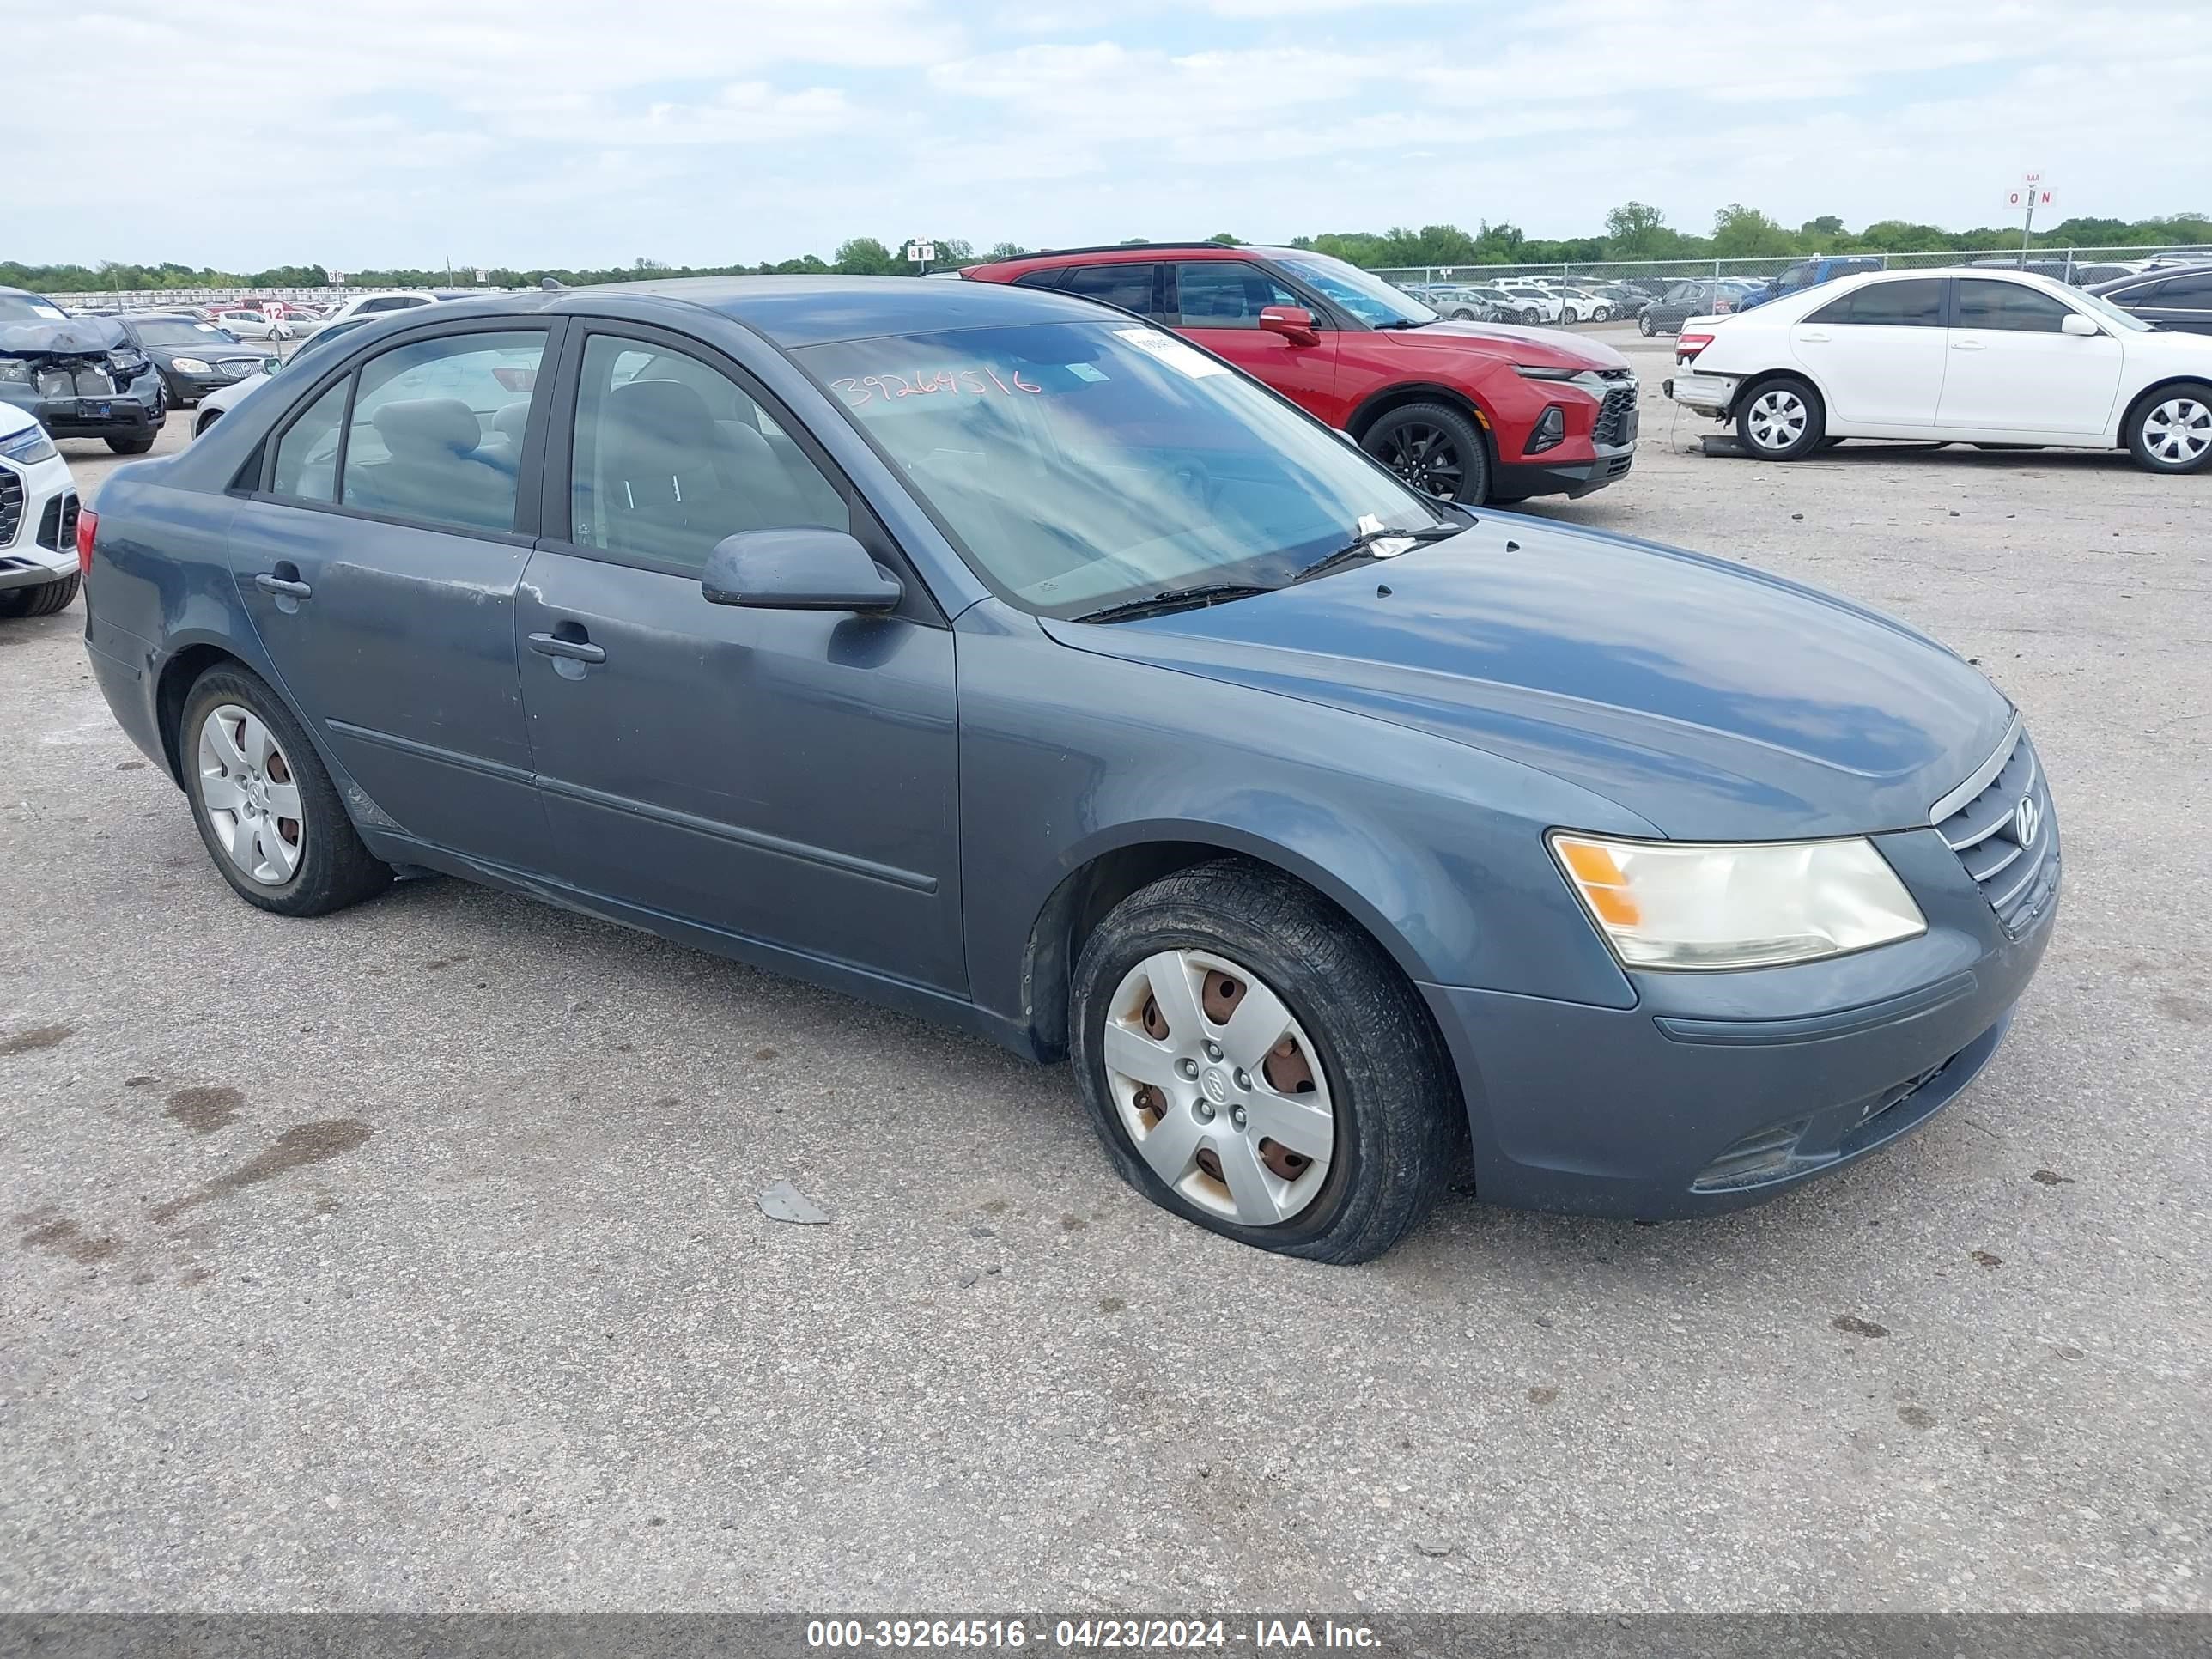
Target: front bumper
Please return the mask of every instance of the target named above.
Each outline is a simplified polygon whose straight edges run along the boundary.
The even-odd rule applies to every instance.
[[[1542,460],[1498,463],[1493,492],[1501,499],[1519,500],[1539,495],[1564,495],[1571,499],[1584,496],[1626,476],[1634,464],[1633,441],[1625,445],[1595,449],[1589,459],[1552,462]]]
[[[1999,920],[1938,833],[1927,830],[1876,838],[1929,920],[1923,937],[1826,962],[1735,974],[1632,974],[1639,1006],[1623,1011],[1465,988],[1420,987],[1453,1053],[1468,1112],[1479,1195],[1503,1206],[1660,1220],[1739,1209],[1850,1164],[1921,1126],[1963,1090],[1994,1054],[2052,933],[2057,887],[2015,933]]]
[[[158,411],[162,396],[158,375],[150,370],[127,391],[119,391],[112,396],[21,400],[18,405],[28,410],[54,439],[137,437],[159,433],[162,425]]]
[[[75,547],[76,495],[67,465],[58,456],[30,465],[0,459],[0,592],[67,578],[79,569]]]

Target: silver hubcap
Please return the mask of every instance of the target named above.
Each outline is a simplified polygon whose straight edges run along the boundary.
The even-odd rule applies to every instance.
[[[2146,448],[2160,460],[2185,464],[2203,458],[2212,447],[2212,408],[2191,398],[2175,398],[2162,404],[2149,412],[2143,423],[2143,438]]]
[[[296,873],[304,848],[304,828],[299,790],[291,766],[264,720],[240,705],[222,704],[210,712],[201,726],[197,755],[200,796],[210,826],[230,861],[256,884],[283,885]]]
[[[1302,1213],[1321,1192],[1333,1154],[1336,1127],[1326,1073],[1316,1048],[1279,997],[1240,965],[1206,951],[1169,950],[1145,959],[1121,981],[1105,1024],[1103,1057],[1113,1098],[1132,1143],[1160,1179],[1190,1201],[1248,1226],[1277,1225]]]
[[[1808,417],[1808,407],[1798,395],[1787,390],[1775,389],[1765,392],[1754,400],[1747,422],[1753,441],[1763,449],[1779,450],[1788,448],[1803,435]]]

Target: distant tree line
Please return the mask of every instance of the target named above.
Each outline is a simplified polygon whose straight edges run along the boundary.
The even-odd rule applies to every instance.
[[[1980,227],[1959,232],[1895,219],[1876,222],[1854,233],[1835,215],[1810,219],[1793,230],[1758,210],[1735,204],[1718,210],[1708,234],[1678,230],[1658,208],[1632,200],[1610,211],[1601,235],[1564,240],[1532,239],[1510,223],[1480,223],[1474,233],[1450,224],[1295,237],[1291,245],[1329,253],[1368,268],[1548,264],[1784,257],[1839,251],[1919,253],[2010,246],[2018,243],[2018,227]],[[548,276],[574,287],[663,276],[823,274],[913,276],[921,269],[903,257],[906,244],[860,236],[842,242],[828,262],[812,254],[778,262],[679,267],[641,257],[628,266],[598,269],[485,269],[493,285],[533,286]],[[291,265],[252,271],[228,271],[172,264],[30,264],[0,260],[0,285],[63,292],[209,287],[289,288],[325,286],[330,275],[322,266]],[[2193,212],[2133,221],[2076,216],[2036,233],[2031,246],[2048,249],[2212,243],[2212,214]],[[470,286],[479,266],[349,270],[346,279],[356,287]],[[935,239],[937,270],[1013,257],[1031,250],[1007,241],[978,251],[964,239]],[[1229,244],[1241,240],[1224,231],[1210,240]]]

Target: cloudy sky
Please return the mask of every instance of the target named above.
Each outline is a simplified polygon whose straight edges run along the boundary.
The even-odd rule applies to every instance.
[[[240,270],[299,260],[335,265],[718,264],[831,251],[847,235],[950,235],[1038,245],[1231,233],[1253,240],[1408,223],[1509,220],[1537,236],[1594,233],[1608,207],[1632,197],[1660,204],[1677,227],[1706,229],[1715,207],[1740,199],[1793,224],[1823,213],[1968,226],[2000,221],[2001,191],[2028,165],[2056,181],[2061,212],[2130,217],[2212,206],[2212,3],[2113,8],[2073,0],[350,0],[344,6],[66,0],[11,8],[7,59],[37,96],[12,122],[0,249],[23,260],[172,259]]]

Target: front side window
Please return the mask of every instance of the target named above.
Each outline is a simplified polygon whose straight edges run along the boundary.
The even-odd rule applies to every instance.
[[[572,456],[570,539],[576,544],[687,575],[697,575],[720,539],[744,531],[814,526],[848,532],[851,514],[842,495],[779,423],[729,376],[697,358],[657,344],[611,335],[593,335],[582,359]]]
[[[519,457],[546,336],[540,330],[446,336],[413,342],[373,356],[362,367],[346,443],[341,498],[344,505],[471,531],[511,532],[515,513]]]
[[[1074,617],[1127,599],[1212,581],[1275,586],[1371,529],[1426,530],[1457,522],[1325,428],[1173,335],[1127,319],[873,337],[802,348],[792,354],[838,401],[951,531],[980,574],[1018,604],[1049,616]]]
[[[1425,304],[1361,269],[1332,256],[1304,251],[1272,253],[1270,257],[1293,278],[1306,283],[1361,322],[1377,328],[1408,324],[1418,325],[1437,320],[1437,313]]]
[[[1109,303],[1147,315],[1154,310],[1155,267],[1151,263],[1080,265],[1068,269],[1060,287],[1067,293]]]
[[[1961,328],[2009,331],[2059,332],[2072,308],[2056,298],[2021,283],[1981,279],[1962,279],[1959,285],[1957,325]]]
[[[1183,326],[1202,329],[1258,329],[1261,309],[1269,307],[1304,307],[1304,301],[1255,265],[1235,260],[1182,263],[1177,266],[1178,307]]]

